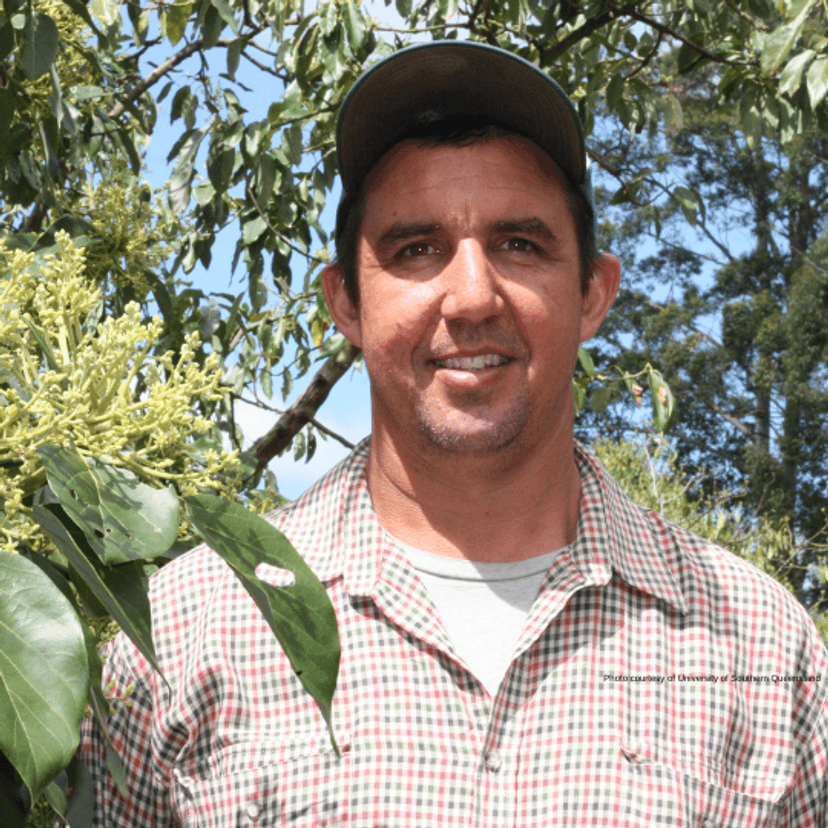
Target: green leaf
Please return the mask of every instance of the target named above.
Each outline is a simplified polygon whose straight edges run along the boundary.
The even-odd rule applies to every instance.
[[[82,530],[90,547],[104,564],[111,565],[137,560],[151,560],[165,553],[175,543],[180,517],[180,506],[176,494],[168,489],[155,489],[141,482],[131,472],[116,468],[92,458],[84,458],[71,450],[45,445],[37,449],[47,473],[49,484],[74,524]]]
[[[673,195],[678,202],[686,219],[691,225],[695,226],[697,221],[698,198],[694,192],[684,187],[676,187],[673,191]]]
[[[243,240],[246,245],[251,245],[268,230],[268,226],[266,220],[258,215],[256,215],[242,225],[242,236]]]
[[[0,29],[0,61],[3,61],[13,52],[16,45],[15,41],[14,30],[9,20]]]
[[[230,79],[234,79],[240,62],[240,57],[244,47],[247,42],[245,38],[236,38],[231,42],[227,48],[227,73]]]
[[[331,732],[331,706],[339,670],[340,646],[335,612],[325,588],[282,532],[263,519],[251,513],[242,506],[216,496],[202,495],[188,497],[185,502],[188,513],[198,532],[209,546],[227,562],[257,605],[279,641],[301,683],[316,702]],[[295,574],[295,585],[288,587],[276,587],[257,577],[263,565],[289,570]]]
[[[162,32],[167,38],[171,45],[175,46],[183,37],[192,9],[192,5],[185,2],[177,2],[165,6],[165,12],[161,14],[162,28]]]
[[[359,5],[353,2],[347,2],[343,5],[344,21],[347,38],[351,48],[352,52],[356,53],[361,49],[365,41],[366,33],[365,21]]]
[[[211,5],[206,12],[204,22],[202,28],[204,49],[210,49],[215,45],[225,24],[221,17],[217,8]]]
[[[160,675],[160,671],[155,655],[152,637],[150,607],[142,565],[139,561],[110,567],[102,564],[87,543],[84,535],[73,523],[59,504],[34,505],[31,514],[58,549],[66,556],[75,572]]]
[[[593,410],[599,414],[604,412],[608,406],[611,400],[611,388],[607,385],[599,385],[592,393],[590,397],[590,403]]]
[[[239,30],[233,8],[227,0],[211,0],[212,4],[218,11],[225,23],[230,26],[233,32],[237,37],[239,34]]]
[[[331,0],[324,8],[324,12],[320,7],[319,22],[320,28],[325,36],[329,35],[336,27],[338,20],[338,7],[335,0]]]
[[[803,71],[807,62],[813,58],[815,53],[811,50],[807,50],[797,55],[788,62],[782,73],[779,84],[779,92],[783,94],[796,92],[800,85]]]
[[[50,370],[58,372],[61,370],[48,339],[27,315],[23,315],[22,319],[38,343],[43,354],[45,360]]]
[[[824,57],[814,61],[807,71],[807,85],[811,106],[814,110],[825,97],[828,92],[828,57]]]
[[[266,213],[268,209],[268,205],[273,191],[276,177],[276,162],[269,154],[262,154],[258,160],[258,167],[254,190],[257,204],[262,212]]]
[[[678,99],[672,95],[667,95],[664,99],[664,115],[666,123],[668,127],[677,130],[682,130],[684,123],[684,118],[682,108]]]
[[[767,76],[775,73],[785,60],[799,37],[812,7],[816,4],[817,0],[808,0],[795,19],[773,31],[766,39],[763,45],[760,64],[762,70]]]
[[[30,80],[36,80],[49,71],[56,57],[59,43],[59,32],[54,20],[46,15],[38,12],[28,14],[22,33],[22,41],[20,55],[23,68],[25,73]]]
[[[580,380],[573,380],[573,392],[574,410],[576,415],[580,413],[586,402],[586,389],[584,383]]]
[[[625,78],[621,73],[613,75],[607,87],[605,99],[609,110],[615,112],[619,111],[619,104],[621,100],[624,88]]]
[[[79,726],[84,711],[89,679],[89,669],[82,625],[73,607],[42,570],[23,556],[0,551],[0,723],[0,748],[15,767],[35,799],[69,762],[79,743]]]
[[[665,434],[674,422],[676,413],[674,399],[668,385],[657,372],[651,371],[648,377],[648,381],[652,397],[653,418],[656,429]]]
[[[578,350],[578,359],[584,371],[589,377],[593,377],[595,374],[595,366],[591,356],[583,346],[579,345]]]

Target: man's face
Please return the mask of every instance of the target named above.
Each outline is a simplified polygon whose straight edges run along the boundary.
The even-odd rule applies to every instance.
[[[500,136],[464,146],[448,145],[432,147],[410,140],[395,146],[373,170],[366,181],[366,209],[358,241],[357,259],[360,305],[354,309],[333,277],[327,286],[329,305],[341,330],[362,349],[371,380],[374,437],[385,433],[422,450],[484,455],[515,445],[534,450],[546,440],[572,434],[571,379],[579,343],[593,335],[617,290],[617,262],[611,257],[601,262],[586,297],[581,294],[579,249],[561,172],[550,158],[527,139]]]

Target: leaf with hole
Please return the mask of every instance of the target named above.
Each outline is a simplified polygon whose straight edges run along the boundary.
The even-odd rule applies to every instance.
[[[240,505],[216,496],[202,495],[185,498],[186,509],[198,532],[210,547],[226,561],[253,599],[276,636],[301,683],[317,703],[331,733],[331,706],[339,670],[340,646],[336,616],[326,589],[282,532],[262,518],[256,516]],[[276,587],[256,577],[256,567],[265,564],[294,572],[295,584],[288,588]]]
[[[83,531],[90,546],[104,564],[115,564],[138,560],[150,560],[165,553],[176,540],[180,517],[180,506],[176,494],[168,489],[155,489],[141,482],[130,472],[78,454],[70,450],[47,445],[38,448],[51,487],[73,522]]]

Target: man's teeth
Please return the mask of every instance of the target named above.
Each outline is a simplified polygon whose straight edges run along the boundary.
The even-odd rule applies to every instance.
[[[507,357],[495,354],[485,354],[473,357],[451,358],[443,360],[435,360],[438,366],[450,369],[471,371],[482,370],[486,368],[505,364],[509,361]]]

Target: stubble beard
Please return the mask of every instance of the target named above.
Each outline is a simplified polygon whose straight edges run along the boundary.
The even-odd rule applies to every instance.
[[[459,415],[469,423],[466,429],[452,424],[449,417],[442,416],[423,400],[418,400],[414,410],[418,436],[423,449],[436,449],[447,454],[466,457],[475,456],[481,457],[492,456],[512,446],[521,435],[529,419],[529,402],[525,392],[520,392],[513,399],[507,409],[494,420],[475,418],[473,414],[467,413]]]

